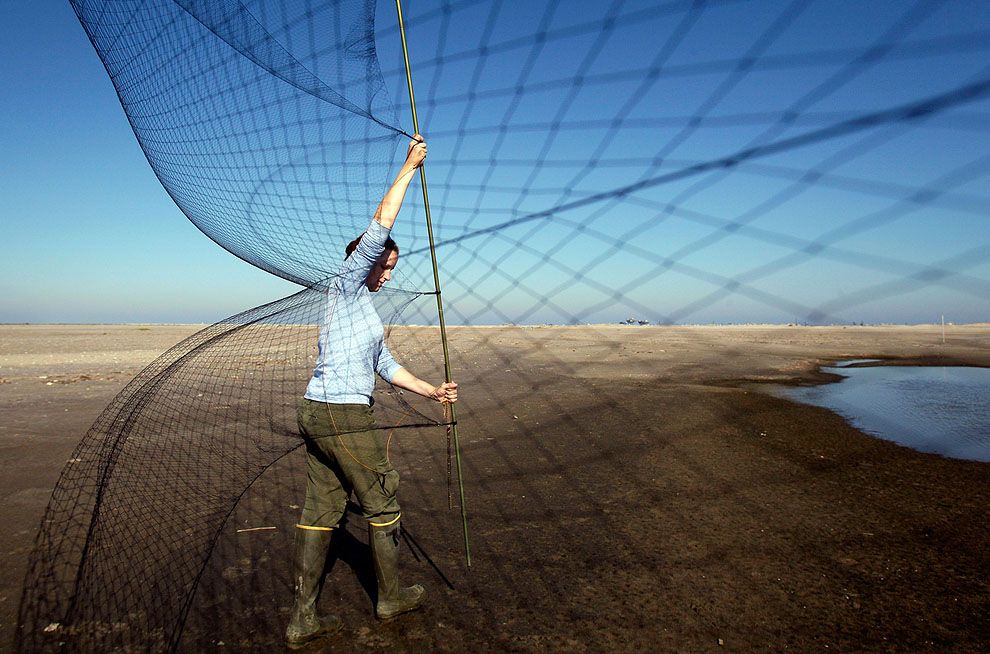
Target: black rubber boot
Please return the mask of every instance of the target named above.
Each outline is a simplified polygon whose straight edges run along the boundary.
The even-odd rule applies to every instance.
[[[398,580],[398,564],[400,524],[396,522],[385,527],[379,527],[369,524],[369,538],[378,586],[378,594],[376,608],[376,614],[379,619],[387,620],[420,607],[425,599],[425,589],[419,583],[409,587],[400,587]]]
[[[341,629],[343,622],[336,616],[319,617],[316,612],[316,602],[320,587],[320,581],[324,570],[332,531],[310,530],[297,528],[296,541],[296,554],[294,572],[295,604],[289,624],[286,630],[286,645],[291,649],[297,649],[319,638],[335,633]]]

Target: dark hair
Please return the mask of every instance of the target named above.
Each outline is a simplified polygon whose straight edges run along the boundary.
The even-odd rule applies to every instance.
[[[345,258],[350,256],[356,248],[361,239],[362,235],[351,241],[345,248]],[[393,251],[399,254],[399,248],[395,241],[390,236],[385,243],[385,251]]]

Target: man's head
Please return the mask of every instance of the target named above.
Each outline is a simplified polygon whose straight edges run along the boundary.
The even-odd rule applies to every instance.
[[[395,267],[397,263],[399,255],[399,248],[392,238],[388,238],[386,242],[384,251],[370,271],[365,283],[369,291],[376,292],[382,288],[386,282],[390,280],[392,271]],[[361,237],[359,237],[347,245],[345,250],[346,256],[350,256],[352,252],[356,249]]]

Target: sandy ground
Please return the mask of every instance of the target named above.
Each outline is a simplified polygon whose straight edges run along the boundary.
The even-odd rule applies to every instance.
[[[418,559],[406,554],[406,578],[423,581],[431,590],[427,608],[382,626],[371,618],[365,534],[354,519],[334,544],[338,559],[320,604],[341,614],[348,626],[340,636],[309,649],[343,651],[389,648],[400,650],[733,651],[988,651],[990,628],[990,464],[952,460],[913,451],[863,434],[826,410],[799,405],[755,390],[761,382],[819,383],[830,379],[817,366],[841,358],[889,358],[898,363],[990,365],[990,325],[947,326],[944,346],[939,327],[604,327],[452,328],[452,360],[464,389],[459,407],[474,559],[471,571],[462,564],[458,514],[447,510],[443,446],[412,439],[397,444],[394,457],[403,476],[404,523],[420,548]],[[196,326],[0,326],[0,456],[2,508],[0,591],[0,651],[10,647],[28,553],[53,486],[80,437],[122,386],[164,349],[200,329]],[[205,577],[196,601],[224,619],[225,585],[239,575],[267,575],[269,606],[224,635],[204,633],[208,619],[191,619],[186,649],[272,650],[287,619],[280,598],[289,594],[285,560],[294,515],[285,514],[278,530],[231,536],[230,542],[258,557],[241,557],[243,570],[224,569]],[[436,362],[414,361],[413,370],[436,369]],[[279,562],[259,572],[258,560]]]

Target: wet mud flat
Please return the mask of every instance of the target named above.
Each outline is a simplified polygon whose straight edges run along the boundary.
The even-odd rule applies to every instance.
[[[828,411],[760,393],[761,383],[820,383],[830,378],[817,368],[838,359],[877,358],[914,364],[990,366],[990,325],[948,327],[944,346],[938,327],[606,327],[451,328],[451,359],[463,390],[458,416],[465,470],[474,567],[463,563],[459,514],[447,508],[445,444],[435,431],[396,431],[392,457],[403,476],[399,494],[408,535],[404,577],[427,585],[431,596],[425,610],[383,625],[371,618],[371,580],[365,532],[360,520],[352,517],[334,540],[335,559],[320,604],[345,618],[345,633],[322,645],[327,649],[586,651],[646,649],[668,651],[820,650],[861,651],[986,651],[990,622],[990,525],[990,464],[946,459],[867,436]],[[154,356],[198,328],[191,326],[1,326],[0,336],[0,446],[4,523],[0,544],[6,563],[0,575],[1,649],[11,642],[26,560],[52,487],[81,436],[115,393]],[[295,452],[258,481],[229,520],[201,582],[183,636],[183,649],[269,650],[278,645],[287,617],[292,530],[304,488],[301,453]],[[397,358],[428,379],[440,369],[440,354],[415,347],[429,329],[396,327],[391,338]]]

